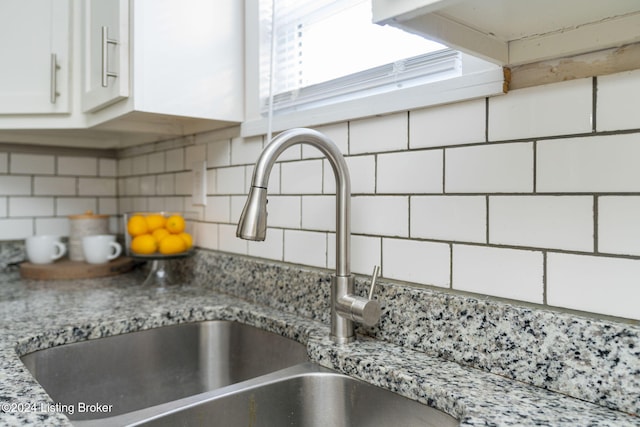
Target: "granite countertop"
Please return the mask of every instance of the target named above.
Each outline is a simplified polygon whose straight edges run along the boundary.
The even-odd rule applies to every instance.
[[[205,286],[180,286],[162,290],[140,287],[143,277],[138,271],[115,277],[89,280],[42,282],[22,280],[17,271],[0,274],[0,405],[0,424],[12,426],[34,425],[43,426],[71,425],[66,417],[58,413],[39,413],[14,411],[9,404],[53,402],[20,362],[19,355],[52,346],[172,324],[217,319],[236,320],[276,332],[305,343],[312,361],[428,404],[444,411],[461,420],[461,426],[640,426],[640,418],[487,372],[396,345],[366,338],[350,345],[336,346],[328,339],[329,329],[325,323],[302,317],[298,314],[268,307],[215,291]]]

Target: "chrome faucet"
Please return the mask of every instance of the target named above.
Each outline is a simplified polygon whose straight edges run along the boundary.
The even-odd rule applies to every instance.
[[[308,144],[320,150],[331,164],[336,180],[336,271],[331,280],[331,338],[338,343],[347,343],[355,340],[354,321],[360,322],[372,327],[379,320],[381,312],[380,304],[371,298],[379,269],[375,268],[368,299],[354,295],[354,279],[350,271],[350,199],[351,195],[349,171],[343,155],[333,141],[321,133],[310,129],[298,128],[283,132],[274,138],[264,149],[255,166],[248,198],[240,218],[236,233],[237,237],[248,240],[264,240],[266,236],[267,220],[267,191],[268,179],[273,165],[282,152],[296,144]]]

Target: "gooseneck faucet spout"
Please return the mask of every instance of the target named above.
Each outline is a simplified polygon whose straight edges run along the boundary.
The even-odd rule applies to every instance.
[[[274,138],[264,149],[255,166],[248,198],[239,221],[236,234],[240,238],[250,240],[264,240],[266,235],[267,219],[267,189],[270,172],[275,162],[282,152],[296,144],[308,144],[315,147],[327,158],[334,172],[336,183],[336,273],[332,276],[331,301],[331,338],[337,343],[346,343],[355,340],[354,320],[371,326],[377,322],[380,316],[380,307],[377,301],[353,295],[354,281],[350,271],[350,200],[351,194],[349,170],[342,154],[334,142],[321,133],[310,129],[298,128],[283,132]]]

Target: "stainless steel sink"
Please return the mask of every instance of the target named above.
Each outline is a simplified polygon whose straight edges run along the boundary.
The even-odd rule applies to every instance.
[[[293,340],[244,324],[227,321],[209,321],[197,323],[170,326],[55,347],[24,355],[21,360],[55,402],[73,409],[66,412],[71,421],[111,417],[212,390],[282,369],[308,360],[305,346]],[[87,404],[99,403],[113,406],[104,413],[89,411],[80,412],[77,405],[81,402]]]
[[[458,426],[459,422],[443,412],[366,383],[321,367],[308,361],[305,346],[295,341],[248,325],[227,321],[210,321],[171,326],[55,347],[24,355],[22,361],[35,378],[77,427],[128,426],[197,426],[250,427],[299,426],[303,427],[346,426],[436,426],[441,427]],[[100,403],[106,411],[80,410],[80,405],[91,405]]]
[[[309,362],[280,372],[259,384],[222,393],[198,401],[182,402],[182,407],[159,414],[153,419],[144,421],[134,425],[147,427],[180,426],[263,427],[286,426],[309,427],[396,427],[438,427],[459,426],[459,421],[443,412],[358,380],[323,368]]]

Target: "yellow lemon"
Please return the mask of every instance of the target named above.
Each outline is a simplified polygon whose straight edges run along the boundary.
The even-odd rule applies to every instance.
[[[158,228],[160,229],[156,229],[152,234],[156,241],[159,243],[162,239],[170,234],[169,231],[164,228]]]
[[[179,215],[173,215],[168,218],[166,222],[165,227],[170,233],[175,234],[179,234],[185,230],[185,221],[183,217]]]
[[[183,232],[177,235],[183,239],[186,245],[186,250],[190,249],[193,245],[193,240],[192,236],[189,233]]]
[[[169,235],[162,239],[159,245],[159,250],[161,254],[168,255],[175,254],[183,252],[187,249],[185,241],[178,235]]]
[[[127,225],[127,229],[128,233],[132,236],[137,236],[145,234],[148,232],[148,228],[147,223],[145,219],[142,215],[134,215],[129,218]]]
[[[131,243],[131,249],[134,253],[143,254],[151,254],[157,251],[158,245],[154,237],[150,234],[142,234],[134,238]]]
[[[148,232],[152,232],[158,229],[164,228],[166,222],[166,218],[162,215],[158,214],[150,214],[145,217],[146,222],[148,227]]]

